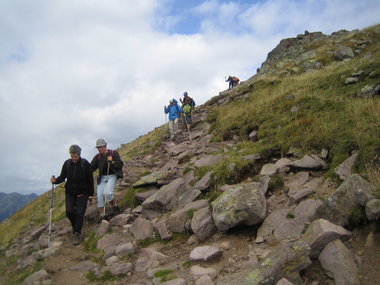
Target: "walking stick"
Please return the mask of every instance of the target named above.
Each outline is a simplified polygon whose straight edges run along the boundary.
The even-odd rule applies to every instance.
[[[107,161],[107,180],[105,192],[104,198],[105,200],[104,206],[104,210],[103,214],[105,217],[106,213],[107,197],[108,191],[109,175],[109,173],[110,163],[111,162]]]
[[[50,203],[49,218],[49,222],[48,239],[48,247],[50,247],[51,241],[52,222],[53,205],[54,195],[54,183],[52,183],[51,196]],[[54,176],[51,177],[55,178]]]

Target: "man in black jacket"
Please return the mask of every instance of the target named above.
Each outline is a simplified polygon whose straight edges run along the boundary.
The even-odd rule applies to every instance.
[[[108,203],[113,206],[113,211],[115,212],[120,211],[114,200],[113,194],[116,187],[117,180],[123,177],[123,162],[119,156],[118,152],[111,150],[107,149],[107,144],[104,139],[98,139],[96,142],[96,147],[99,153],[95,155],[91,162],[91,167],[93,172],[99,169],[99,176],[97,182],[97,196],[98,208],[101,216],[104,217],[105,215],[105,208]]]
[[[71,223],[73,231],[73,244],[77,246],[80,242],[80,236],[88,200],[89,196],[93,196],[94,190],[94,185],[92,172],[90,163],[85,159],[81,157],[81,148],[77,145],[70,145],[69,151],[71,158],[64,162],[60,176],[56,178],[52,177],[50,182],[54,184],[59,184],[63,182],[67,179],[65,186],[66,214]]]

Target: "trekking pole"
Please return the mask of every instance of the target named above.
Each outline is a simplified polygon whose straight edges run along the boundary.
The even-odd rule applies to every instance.
[[[53,205],[54,195],[54,183],[52,183],[51,195],[50,204],[49,217],[49,221],[48,238],[48,247],[50,247],[51,240],[52,222]],[[54,178],[55,178],[55,176],[51,176]]]
[[[104,210],[103,214],[105,217],[106,212],[107,198],[108,191],[109,175],[110,162],[108,160],[107,163],[107,180],[105,192],[104,199],[105,201],[104,206]]]

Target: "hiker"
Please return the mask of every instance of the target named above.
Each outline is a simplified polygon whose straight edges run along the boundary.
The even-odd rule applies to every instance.
[[[80,237],[89,196],[92,196],[94,192],[94,185],[93,176],[90,163],[85,159],[81,157],[81,148],[77,145],[70,145],[69,151],[71,158],[65,161],[62,168],[60,176],[56,178],[53,176],[50,180],[52,184],[59,184],[67,180],[65,186],[66,215],[72,226],[72,230],[73,236],[72,241],[74,245],[78,245],[81,239]]]
[[[184,92],[184,96],[183,101],[181,98],[180,100],[182,104],[182,108],[184,116],[184,120],[187,130],[190,131],[192,123],[192,119],[191,114],[193,110],[195,107],[195,101],[190,96],[189,97],[187,92]]]
[[[230,89],[237,85],[239,83],[240,79],[234,76],[232,76],[230,75],[225,81],[225,82],[229,82],[229,88],[227,89]]]
[[[108,202],[112,207],[112,212],[117,214],[120,210],[115,201],[113,195],[118,179],[123,177],[123,162],[120,157],[117,151],[107,149],[107,144],[104,139],[99,138],[96,142],[96,147],[99,153],[95,155],[91,162],[91,167],[93,172],[99,169],[99,174],[97,180],[97,196],[98,208],[101,218],[106,218],[105,208]]]
[[[174,138],[178,131],[178,122],[180,117],[183,112],[182,108],[178,105],[178,101],[174,99],[170,99],[169,102],[169,106],[164,106],[164,112],[165,114],[169,114],[169,125],[170,139],[174,139]]]

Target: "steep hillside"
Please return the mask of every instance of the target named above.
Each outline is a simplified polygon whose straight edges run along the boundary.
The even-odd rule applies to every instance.
[[[17,211],[38,197],[38,195],[34,194],[24,195],[17,193],[8,193],[10,194],[0,192],[0,222],[14,214]]]
[[[46,226],[49,203],[48,192],[0,225],[0,239],[2,243],[0,270],[0,284],[34,283],[56,284],[182,284],[375,284],[379,278],[380,245],[374,241],[380,237],[377,220],[380,216],[380,69],[380,25],[360,31],[341,31],[329,36],[318,33],[308,33],[284,40],[271,52],[256,75],[230,90],[223,91],[195,110],[194,127],[190,132],[180,132],[174,141],[168,141],[166,124],[130,143],[122,144],[119,151],[125,163],[125,178],[118,184],[116,196],[123,213],[99,224],[96,204],[89,204],[84,229],[85,240],[77,248],[70,243],[70,226],[64,215],[63,190],[58,188],[53,229],[53,245],[47,248]]]

